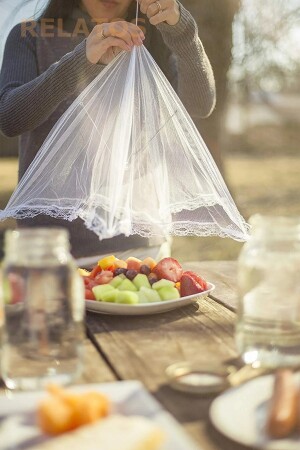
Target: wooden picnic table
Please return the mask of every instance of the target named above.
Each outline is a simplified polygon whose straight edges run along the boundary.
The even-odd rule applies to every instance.
[[[200,450],[241,450],[246,448],[229,440],[214,429],[209,420],[209,408],[214,396],[205,397],[176,391],[170,387],[165,371],[170,364],[181,361],[189,361],[196,364],[216,362],[234,361],[237,357],[234,341],[235,312],[237,303],[236,292],[236,263],[229,261],[212,261],[208,262],[193,262],[184,264],[184,270],[193,270],[217,286],[208,299],[202,299],[199,306],[195,304],[162,314],[146,316],[111,316],[87,312],[86,318],[87,330],[87,365],[81,382],[102,382],[118,380],[140,380],[160,403],[179,421],[186,431],[199,445]]]
[[[242,450],[246,447],[233,442],[218,432],[209,421],[209,408],[214,396],[203,396],[179,392],[170,387],[165,371],[168,366],[179,361],[188,361],[196,364],[235,361],[237,357],[234,341],[235,312],[237,303],[236,292],[236,263],[228,261],[212,261],[208,262],[193,262],[184,264],[184,270],[194,270],[217,287],[209,297],[189,306],[160,314],[141,316],[113,316],[88,312],[86,316],[87,337],[85,343],[85,369],[79,383],[98,383],[122,380],[140,380],[166,410],[174,416],[202,450]]]

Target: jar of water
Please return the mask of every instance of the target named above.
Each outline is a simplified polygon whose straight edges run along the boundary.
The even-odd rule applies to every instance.
[[[2,268],[2,289],[5,306],[5,329],[2,341],[1,364],[1,375],[7,387],[13,389],[38,389],[50,382],[65,384],[78,377],[82,369],[82,349],[84,338],[84,286],[69,250],[69,237],[66,229],[52,228],[32,228],[13,231],[7,231],[5,237],[5,256]]]
[[[242,249],[238,263],[238,277],[239,303],[236,328],[236,343],[239,353],[246,364],[267,367],[295,366],[300,364],[300,223],[300,218],[274,217],[255,215],[250,219],[251,229],[251,237]]]

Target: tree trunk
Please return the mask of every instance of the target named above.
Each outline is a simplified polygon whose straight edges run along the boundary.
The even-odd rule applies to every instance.
[[[212,65],[216,82],[217,96],[217,104],[215,110],[209,118],[205,119],[193,119],[207,145],[219,168],[222,172],[222,143],[225,130],[225,119],[228,89],[227,88],[227,75],[231,62],[232,40],[232,23],[235,15],[239,8],[240,0],[181,0],[182,4],[191,12],[198,25],[200,38]]]

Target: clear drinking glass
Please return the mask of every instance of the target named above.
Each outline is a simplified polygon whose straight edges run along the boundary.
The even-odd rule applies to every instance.
[[[2,346],[1,369],[1,375],[7,387],[13,389],[34,389],[41,388],[50,381],[65,384],[70,382],[80,374],[82,369],[82,348],[84,337],[84,287],[69,250],[69,237],[66,230],[55,228],[36,228],[5,232],[5,256],[2,268],[2,288],[5,306],[5,329]]]
[[[4,308],[3,287],[1,280],[1,271],[0,274],[0,363],[1,365],[2,356],[2,352],[4,341],[4,319],[5,315],[4,312]]]
[[[300,218],[268,217],[257,215],[251,218],[249,222],[252,226],[250,239],[244,246],[239,257],[238,270],[239,304],[236,328],[236,343],[238,351],[246,364],[265,367],[295,366],[300,364]]]

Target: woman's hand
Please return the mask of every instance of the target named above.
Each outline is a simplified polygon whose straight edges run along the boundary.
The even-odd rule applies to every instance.
[[[151,24],[153,25],[157,25],[162,22],[166,22],[170,25],[176,25],[180,18],[180,11],[179,6],[176,0],[137,0],[140,4],[140,9],[142,13],[147,15]]]
[[[110,63],[115,57],[119,53],[123,50],[130,51],[134,45],[141,46],[145,37],[141,29],[134,24],[124,21],[115,22],[100,24],[95,26],[87,39],[86,46],[86,54],[87,58],[91,63],[95,64],[99,63],[104,64]]]

